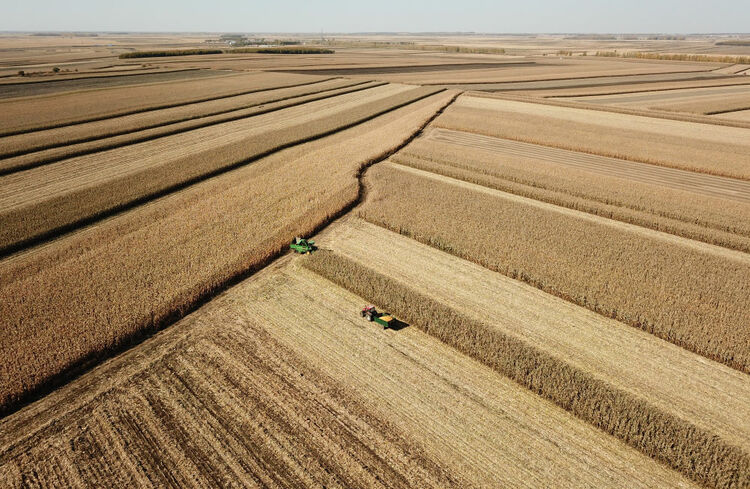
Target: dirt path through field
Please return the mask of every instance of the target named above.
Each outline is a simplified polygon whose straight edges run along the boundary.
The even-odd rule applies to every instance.
[[[532,158],[566,165],[595,173],[683,190],[744,202],[750,202],[750,181],[741,180],[642,163],[561,149],[465,132],[439,128],[435,128],[428,133],[427,138],[459,145],[488,150],[502,154]]]

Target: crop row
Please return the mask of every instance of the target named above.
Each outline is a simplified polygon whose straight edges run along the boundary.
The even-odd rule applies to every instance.
[[[664,411],[625,390],[619,389],[539,348],[452,308],[401,281],[394,279],[345,256],[330,251],[320,251],[305,259],[303,266],[391,312],[403,320],[514,380],[599,428],[617,437],[648,455],[662,461],[701,483],[717,488],[740,488],[750,483],[750,457],[742,450],[680,418]]]
[[[367,82],[360,84],[341,84],[332,82],[332,87],[317,87],[308,89],[304,87],[274,90],[240,97],[246,100],[246,107],[220,109],[214,114],[204,114],[197,110],[191,115],[192,105],[142,114],[138,114],[78,125],[8,137],[7,144],[25,148],[35,145],[41,150],[27,153],[24,149],[19,151],[20,155],[0,160],[0,175],[11,173],[71,158],[173,135],[192,130],[264,114],[298,105],[384,85],[386,82]],[[65,138],[70,135],[74,136],[66,143]],[[48,143],[43,142],[46,135]]]
[[[360,212],[366,220],[532,285],[542,290],[604,315],[642,329],[668,341],[742,371],[750,373],[750,331],[746,326],[750,321],[750,255],[703,244],[501,192],[403,167],[382,164],[370,171],[372,197]]]
[[[205,117],[224,114],[259,105],[281,101],[297,97],[360,85],[367,82],[356,82],[340,79],[334,79],[287,88],[269,89],[207,102],[183,105],[167,109],[146,112],[87,123],[75,124],[59,128],[38,131],[5,137],[0,143],[0,158],[6,159],[11,157],[61,146],[87,142],[128,133]]]
[[[274,113],[258,121],[241,121],[232,127],[218,126],[184,134],[191,141],[178,142],[165,138],[118,150],[96,154],[2,177],[3,190],[0,194],[0,207],[6,211],[0,214],[0,249],[13,249],[41,237],[45,237],[146,201],[219,173],[248,163],[276,151],[342,130],[435,93],[432,88],[417,88],[387,96],[387,87],[380,87],[367,97],[353,94],[327,101],[329,107],[303,106],[294,109],[294,114]],[[348,106],[340,98],[349,97]]]
[[[700,195],[660,186],[657,193],[653,185],[598,174],[547,161],[541,162],[534,158],[495,153],[490,151],[429,140],[415,142],[391,159],[396,163],[530,198],[682,236],[750,253],[750,205],[719,198]]]
[[[457,130],[628,160],[740,179],[750,179],[750,130],[742,128],[686,123],[668,120],[577,109],[567,107],[484,98],[463,97],[435,122],[437,126]]]
[[[195,80],[188,80],[127,86],[88,91],[64,93],[31,98],[0,100],[0,109],[6,116],[0,128],[1,137],[89,122],[175,107],[188,104],[211,101],[265,90],[294,87],[321,82],[324,78],[301,75],[258,72],[227,75],[217,75]]]
[[[292,236],[308,234],[358,199],[359,187],[356,176],[361,166],[395,150],[450,100],[450,94],[443,93],[418,101],[364,123],[306,144],[295,146],[140,207],[11,258],[0,261],[0,313],[4,329],[0,339],[0,411],[11,409],[32,393],[66,378],[86,361],[104,358],[122,345],[181,316],[233,279],[268,262],[287,246]]]

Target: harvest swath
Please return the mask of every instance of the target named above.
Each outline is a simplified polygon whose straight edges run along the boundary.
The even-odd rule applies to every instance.
[[[703,61],[714,56],[741,56],[743,47],[714,44],[710,37],[627,39],[578,36],[342,36],[335,39],[155,34],[148,36],[103,34],[99,37],[0,35],[0,136],[0,487],[381,487],[750,488],[750,120],[746,119],[747,65]],[[359,314],[368,303],[394,318],[389,329],[369,322]],[[301,255],[289,248],[294,237],[313,238],[318,249]],[[639,59],[583,56],[614,49],[643,52]],[[123,53],[181,51],[181,56],[131,59]],[[670,46],[694,61],[667,60]],[[265,53],[266,44],[301,53]]]

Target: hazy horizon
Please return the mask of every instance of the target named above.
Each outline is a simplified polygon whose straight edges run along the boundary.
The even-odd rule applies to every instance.
[[[90,0],[74,0],[63,3],[50,0],[40,0],[36,2],[15,2],[5,7],[0,26],[1,32],[137,32],[158,33],[181,32],[210,33],[214,32],[301,33],[357,34],[398,33],[410,34],[431,33],[519,34],[524,33],[575,34],[737,34],[746,32],[750,23],[750,1],[726,0],[709,4],[701,0],[638,0],[603,2],[595,0],[570,1],[532,0],[523,3],[506,1],[468,0],[461,2],[431,2],[419,0],[406,3],[390,0],[368,3],[356,3],[339,0],[327,0],[314,3],[292,0],[281,5],[233,0],[211,5],[197,0],[132,1],[127,3],[109,3]]]

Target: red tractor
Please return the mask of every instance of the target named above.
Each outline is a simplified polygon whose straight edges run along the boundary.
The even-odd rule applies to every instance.
[[[386,329],[390,327],[394,319],[392,316],[380,313],[376,309],[374,305],[366,305],[361,311],[361,317],[365,318],[372,323],[373,321],[381,325]]]

